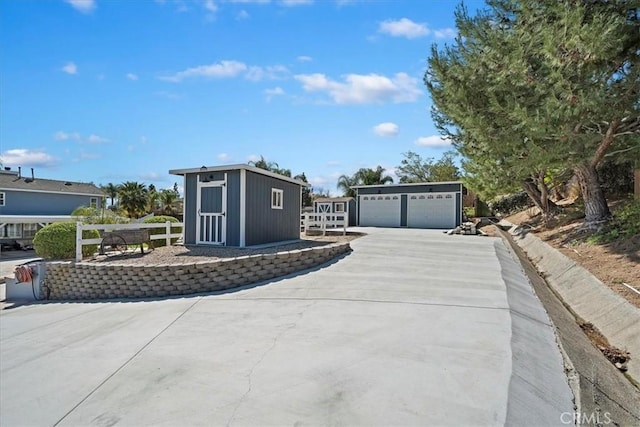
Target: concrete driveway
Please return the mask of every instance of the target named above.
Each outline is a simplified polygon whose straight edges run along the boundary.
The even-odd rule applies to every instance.
[[[517,264],[500,239],[465,236],[447,236],[437,230],[359,229],[370,234],[351,243],[354,251],[339,261],[307,273],[232,292],[157,301],[86,303],[55,303],[18,307],[0,313],[0,424],[4,426],[35,425],[159,425],[176,426],[199,425],[349,425],[561,425],[573,415],[572,397],[549,319]]]

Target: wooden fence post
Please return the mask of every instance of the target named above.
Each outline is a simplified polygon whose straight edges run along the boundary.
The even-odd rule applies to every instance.
[[[76,223],[76,254],[75,259],[76,257],[76,262],[78,262],[82,261],[82,236],[83,232],[82,227],[82,222],[78,221]]]

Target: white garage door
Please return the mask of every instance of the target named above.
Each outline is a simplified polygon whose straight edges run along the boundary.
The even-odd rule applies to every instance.
[[[400,217],[401,213],[400,202],[401,198],[399,194],[389,194],[387,195],[372,195],[362,196],[359,198],[360,206],[360,226],[395,227],[400,227]]]
[[[455,193],[426,193],[424,194],[409,194],[407,202],[407,223],[408,227],[417,228],[453,228],[456,226]]]

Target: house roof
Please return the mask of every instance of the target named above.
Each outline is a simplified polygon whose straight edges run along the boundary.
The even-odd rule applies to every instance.
[[[279,174],[246,164],[236,164],[232,165],[212,166],[204,166],[200,168],[177,169],[169,170],[169,173],[175,175],[183,175],[199,173],[228,171],[231,170],[245,170],[271,177],[296,184],[306,187],[310,187],[310,184]]]
[[[387,188],[400,187],[416,186],[431,185],[454,184],[463,184],[462,181],[445,181],[441,182],[427,182],[413,183],[391,184],[367,185],[352,186],[351,188],[355,189],[362,188],[376,188],[383,187]]]
[[[0,190],[31,191],[36,192],[59,193],[81,195],[104,196],[104,192],[94,184],[46,179],[36,177],[32,180],[31,176],[27,177],[23,176],[19,178],[17,174],[0,173]]]
[[[314,199],[314,202],[346,202],[354,200],[356,200],[352,197],[320,197],[322,198],[318,198]]]

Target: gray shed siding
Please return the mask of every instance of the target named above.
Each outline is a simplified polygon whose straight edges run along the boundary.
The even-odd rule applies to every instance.
[[[300,239],[301,186],[271,177],[257,174],[247,170],[246,175],[246,228],[245,241],[247,246],[282,241]],[[271,209],[271,202],[272,188],[283,189],[283,209]]]
[[[240,246],[240,171],[236,170],[227,172],[227,205],[226,218],[227,222],[226,241],[226,245],[231,246]]]
[[[236,170],[227,171],[227,209],[225,218],[227,223],[226,226],[226,245],[233,246],[239,246],[240,224],[240,172]],[[185,182],[185,203],[184,230],[184,240],[186,244],[196,244],[197,200],[197,183],[199,174],[187,174]],[[221,207],[219,202],[219,196],[221,189],[214,187],[204,191],[202,202],[207,211],[219,211]],[[224,180],[224,172],[213,173],[205,174],[207,179],[212,180]],[[217,194],[218,198],[212,197]]]
[[[184,216],[183,220],[184,226],[184,244],[195,244],[196,238],[197,192],[197,174],[187,174],[185,177],[184,202]]]
[[[5,206],[0,206],[0,215],[70,215],[77,208],[81,206],[89,206],[92,197],[97,199],[97,207],[101,208],[102,201],[100,196],[49,193],[41,192],[30,192],[10,190],[0,190],[0,192],[5,193]]]

